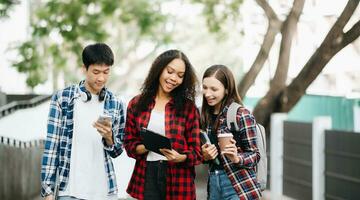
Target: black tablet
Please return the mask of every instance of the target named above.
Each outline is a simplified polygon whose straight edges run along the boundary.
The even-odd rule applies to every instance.
[[[170,139],[165,136],[147,129],[146,128],[142,128],[141,132],[141,136],[143,140],[143,145],[144,143],[145,148],[156,153],[163,155],[163,154],[158,150],[163,148],[170,149],[171,149],[171,144]]]

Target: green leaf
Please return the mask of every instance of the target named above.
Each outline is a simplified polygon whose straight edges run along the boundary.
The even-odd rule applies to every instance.
[[[64,76],[67,82],[74,79],[76,75],[75,70],[82,65],[81,53],[84,46],[90,43],[97,42],[101,42],[114,41],[114,37],[118,36],[113,34],[119,30],[129,30],[128,37],[134,40],[139,37],[149,37],[158,39],[159,41],[163,39],[157,36],[161,24],[165,22],[167,16],[163,16],[160,11],[160,1],[156,0],[151,1],[143,0],[123,0],[119,1],[109,0],[66,0],[59,1],[39,1],[38,4],[32,4],[33,15],[31,17],[31,36],[30,40],[21,44],[17,49],[19,56],[17,60],[13,62],[13,66],[20,72],[26,74],[28,78],[27,83],[30,87],[34,87],[38,84],[43,83],[46,79],[47,75],[54,70],[68,74]],[[122,49],[121,36],[118,42],[109,45],[116,49]],[[164,41],[169,41],[171,37],[164,36]]]

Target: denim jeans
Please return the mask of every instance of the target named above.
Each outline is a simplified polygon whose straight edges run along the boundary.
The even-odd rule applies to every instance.
[[[233,187],[225,171],[223,170],[216,170],[213,172],[209,172],[209,196],[208,200],[239,200],[239,197]]]
[[[147,161],[146,166],[145,182],[144,195],[144,200],[165,200],[166,196],[166,180],[167,162],[165,161]]]
[[[58,200],[83,200],[85,199],[80,199],[75,197],[69,196],[59,196],[55,199]],[[109,196],[109,199],[117,199],[117,195],[113,195],[115,196]],[[104,198],[101,199],[104,200]],[[105,199],[107,199],[106,197]]]
[[[81,200],[79,199],[74,197],[68,196],[60,196],[56,199],[61,200]]]

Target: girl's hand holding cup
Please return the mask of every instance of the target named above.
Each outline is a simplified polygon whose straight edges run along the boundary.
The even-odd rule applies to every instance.
[[[230,133],[226,133],[222,134],[219,134],[218,137],[218,142],[220,149],[221,153],[223,154],[234,163],[238,163],[240,160],[237,154],[237,151],[236,142],[233,138],[233,135]]]

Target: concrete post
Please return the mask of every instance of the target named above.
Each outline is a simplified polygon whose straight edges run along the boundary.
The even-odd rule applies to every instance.
[[[271,141],[270,148],[270,160],[271,158],[270,165],[270,176],[271,182],[270,180],[271,199],[280,199],[283,194],[283,140],[284,130],[283,126],[284,122],[287,118],[287,114],[283,113],[275,113],[271,115],[271,133],[270,138],[271,136],[270,143]]]
[[[354,106],[353,110],[354,114],[354,132],[360,132],[360,101],[358,101]]]
[[[317,117],[313,119],[312,136],[312,164],[313,162],[312,171],[312,182],[313,190],[312,199],[321,200],[325,199],[325,129],[331,129],[332,125],[331,118],[329,117]]]
[[[0,90],[0,107],[6,104],[7,102],[7,98],[5,93]]]

